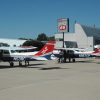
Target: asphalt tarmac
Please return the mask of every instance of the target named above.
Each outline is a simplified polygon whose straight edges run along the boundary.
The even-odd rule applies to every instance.
[[[74,63],[64,63],[58,64],[56,60],[52,61],[34,61],[29,64],[31,65],[27,67],[23,66],[18,66],[18,63],[16,63],[14,67],[9,67],[9,63],[1,62],[0,63],[0,100],[100,100],[100,59],[96,59],[92,58],[94,59],[79,59]]]

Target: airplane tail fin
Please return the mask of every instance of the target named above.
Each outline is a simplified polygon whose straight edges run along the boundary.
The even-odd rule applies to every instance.
[[[100,57],[100,48],[98,49],[96,49],[93,53],[92,55],[95,57]]]
[[[48,43],[46,43],[42,49],[33,56],[39,56],[44,57],[48,60],[52,59],[51,58],[50,56],[51,56],[54,49],[54,43],[56,42],[52,41],[48,41]]]
[[[100,49],[96,49],[93,53],[99,53],[100,55]]]

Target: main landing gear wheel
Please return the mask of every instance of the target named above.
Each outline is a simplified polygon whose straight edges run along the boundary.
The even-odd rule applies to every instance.
[[[29,61],[25,61],[25,66],[27,66],[28,65],[29,67]]]
[[[72,59],[72,62],[75,62],[75,59]]]
[[[12,62],[10,62],[10,66],[13,67],[14,65],[14,63]]]

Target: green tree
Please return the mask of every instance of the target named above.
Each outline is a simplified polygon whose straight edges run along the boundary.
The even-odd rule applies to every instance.
[[[29,40],[25,42],[24,41],[23,46],[32,46],[37,47],[37,50],[39,50],[45,45],[41,42],[36,40]]]
[[[48,40],[51,40],[55,41],[55,37],[53,36],[49,37],[48,36]]]
[[[47,38],[46,34],[42,33],[38,35],[37,40],[40,41],[47,41],[48,40],[48,36]]]

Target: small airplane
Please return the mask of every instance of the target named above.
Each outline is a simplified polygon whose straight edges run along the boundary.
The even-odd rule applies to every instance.
[[[71,60],[71,58],[73,62],[75,62],[75,58],[87,58],[96,57],[100,57],[100,49],[96,49],[95,51],[87,51],[86,49],[72,48],[58,48],[54,50],[53,49],[53,53],[58,59],[60,51],[63,50],[64,51],[65,49],[66,53],[66,57],[69,58],[69,63]]]
[[[45,44],[43,48],[39,51],[37,51],[25,52],[26,51],[22,52],[20,51],[32,49],[30,48],[17,48],[17,50],[15,46],[15,48],[7,47],[0,47],[0,61],[7,62],[11,63],[10,64],[10,66],[14,66],[14,62],[19,62],[19,66],[22,66],[22,61],[25,61],[25,65],[29,65],[29,61],[40,60],[52,60],[52,52],[54,49],[54,42],[49,41],[49,42]],[[18,51],[20,52],[15,52]]]

